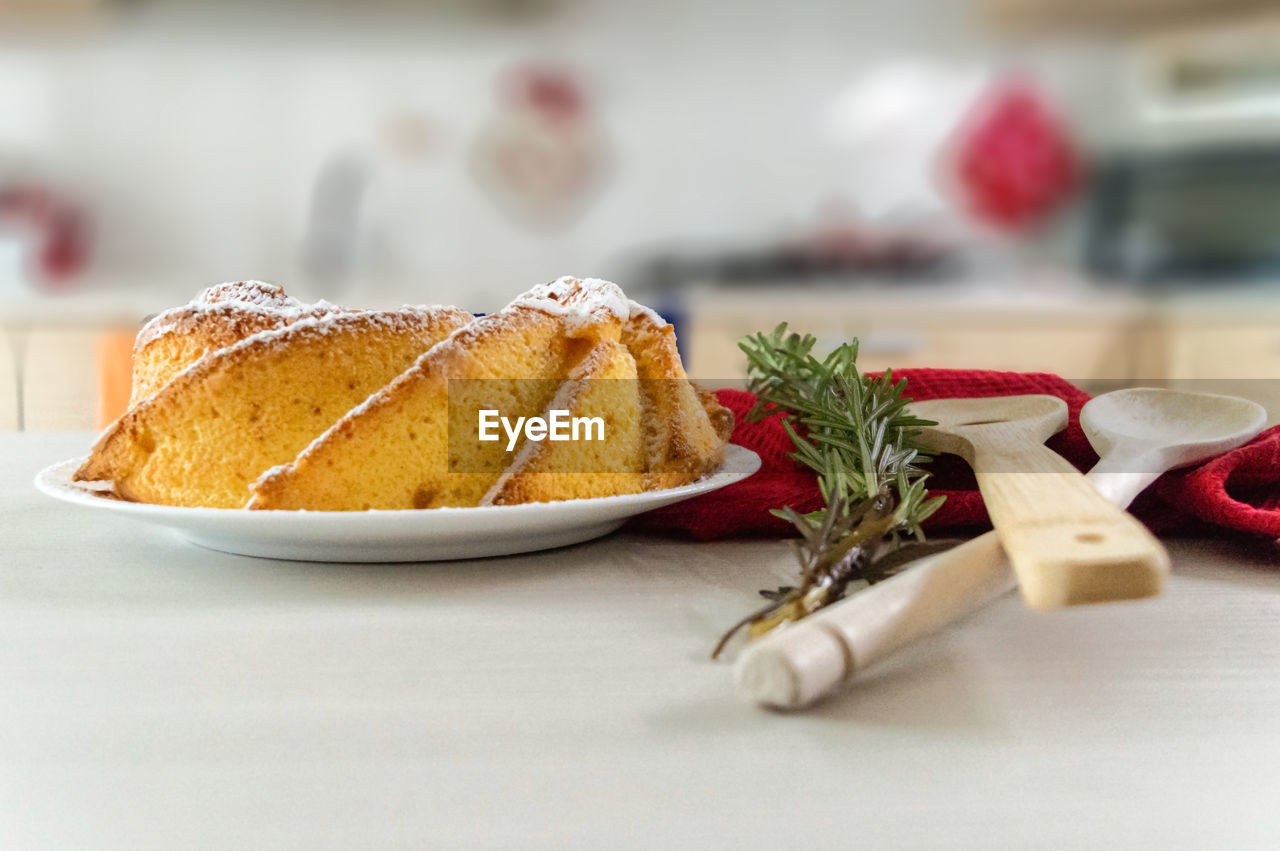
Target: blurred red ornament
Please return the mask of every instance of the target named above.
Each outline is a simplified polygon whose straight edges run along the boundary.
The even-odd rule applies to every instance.
[[[524,65],[510,71],[504,83],[504,95],[509,104],[538,111],[545,118],[552,121],[572,121],[585,117],[587,108],[586,99],[578,81],[573,74],[563,69],[533,65]]]
[[[473,164],[479,183],[514,221],[536,230],[548,231],[566,227],[576,221],[602,186],[609,164],[610,150],[602,128],[598,125],[584,88],[574,73],[566,69],[525,63],[514,68],[502,78],[497,111],[484,125],[474,151]]]
[[[1021,83],[1005,85],[988,97],[962,131],[956,147],[956,169],[959,188],[967,207],[986,222],[1010,230],[1024,229],[1042,220],[1074,192],[1080,181],[1081,163],[1068,131],[1031,87]]]
[[[0,228],[23,234],[30,243],[30,265],[38,283],[56,287],[64,284],[85,265],[89,249],[89,230],[86,216],[73,202],[42,186],[26,184],[12,184],[0,189]]]

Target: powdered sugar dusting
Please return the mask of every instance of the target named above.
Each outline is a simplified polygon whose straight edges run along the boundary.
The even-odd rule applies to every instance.
[[[251,280],[218,284],[205,289],[187,304],[167,310],[153,318],[140,331],[135,341],[135,348],[140,348],[155,339],[178,329],[187,323],[206,317],[220,316],[231,319],[237,316],[254,315],[276,326],[287,325],[301,318],[348,312],[342,308],[322,300],[311,305],[287,295],[280,286],[260,281]]]
[[[630,310],[629,314],[629,318],[633,319],[639,316],[645,317],[659,328],[663,328],[670,324],[664,318],[651,308],[640,304],[634,301],[630,301],[629,306]]]
[[[624,293],[616,284],[597,278],[578,279],[571,276],[564,276],[554,281],[534,288],[518,297],[509,304],[508,309],[519,307],[535,309],[564,319],[566,332],[572,335],[584,326],[614,318],[620,321],[627,321],[632,310]]]
[[[226,302],[238,302],[267,308],[277,305],[302,307],[303,303],[287,295],[281,286],[257,280],[250,280],[218,284],[208,287],[194,298],[192,304],[210,304]]]

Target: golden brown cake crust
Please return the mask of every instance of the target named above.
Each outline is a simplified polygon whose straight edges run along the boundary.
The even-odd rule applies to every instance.
[[[280,286],[259,281],[240,281],[220,284],[207,288],[187,304],[166,311],[154,317],[140,330],[134,344],[131,407],[155,392],[177,374],[205,355],[264,331],[284,327],[302,319],[351,312],[323,301],[307,304],[287,295]]]

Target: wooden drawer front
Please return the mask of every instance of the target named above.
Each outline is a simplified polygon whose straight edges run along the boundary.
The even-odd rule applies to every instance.
[[[1280,423],[1280,324],[1268,325],[1249,326],[1215,325],[1195,327],[1183,325],[1169,329],[1165,340],[1166,360],[1165,368],[1170,387],[1193,391],[1242,396],[1260,404],[1268,410],[1268,427]]]
[[[1244,326],[1221,325],[1192,327],[1184,326],[1171,329],[1166,343],[1168,353],[1167,376],[1174,379],[1280,379],[1280,324],[1272,325]]]
[[[910,327],[906,325],[813,327],[804,329],[818,337],[819,354],[854,336],[861,339],[859,365],[869,371],[890,368],[930,367],[1052,372],[1072,380],[1131,379],[1143,337],[1126,325],[1021,326],[1011,323],[998,325]],[[688,345],[690,374],[703,380],[739,378],[745,374],[745,358],[735,344],[744,335],[760,329],[742,325],[697,320],[690,324]]]
[[[18,378],[16,370],[15,348],[19,341],[18,337],[7,331],[0,331],[0,431],[15,431],[18,427]]]
[[[28,332],[23,360],[23,409],[25,430],[93,430],[96,425],[98,398],[96,362],[96,345],[100,331],[35,329]]]
[[[866,336],[869,344],[859,362],[863,369],[876,370],[892,367],[935,367],[959,369],[981,369],[1055,373],[1072,380],[1126,379],[1131,376],[1133,359],[1130,336],[1116,327],[1013,328],[980,326],[965,329],[937,328],[922,332],[919,349],[911,352],[881,352],[874,344],[880,332],[873,331]]]
[[[684,365],[690,376],[703,381],[713,381],[745,378],[745,357],[737,347],[738,340],[748,332],[737,326],[694,320],[687,324],[680,341],[684,354]]]

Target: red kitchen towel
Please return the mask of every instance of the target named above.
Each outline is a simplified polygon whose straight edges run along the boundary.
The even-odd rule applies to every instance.
[[[776,416],[754,424],[745,419],[756,398],[743,390],[719,390],[719,401],[733,411],[737,419],[732,441],[761,455],[762,469],[751,478],[727,488],[643,515],[631,527],[703,540],[752,535],[783,535],[792,530],[789,523],[768,513],[786,504],[802,512],[821,506],[815,475],[788,457],[794,446]],[[1189,470],[1167,474],[1135,502],[1133,512],[1156,531],[1187,530],[1207,526],[1280,538],[1280,426],[1263,433],[1247,445]],[[914,369],[894,373],[907,379],[906,395],[914,399],[1043,394],[1056,395],[1067,402],[1071,418],[1067,429],[1050,439],[1048,445],[1084,471],[1098,460],[1079,426],[1078,414],[1090,395],[1055,375],[962,370]],[[926,523],[927,530],[989,527],[989,520],[971,472],[957,457],[939,456],[930,463],[930,492],[947,496],[945,503]]]

